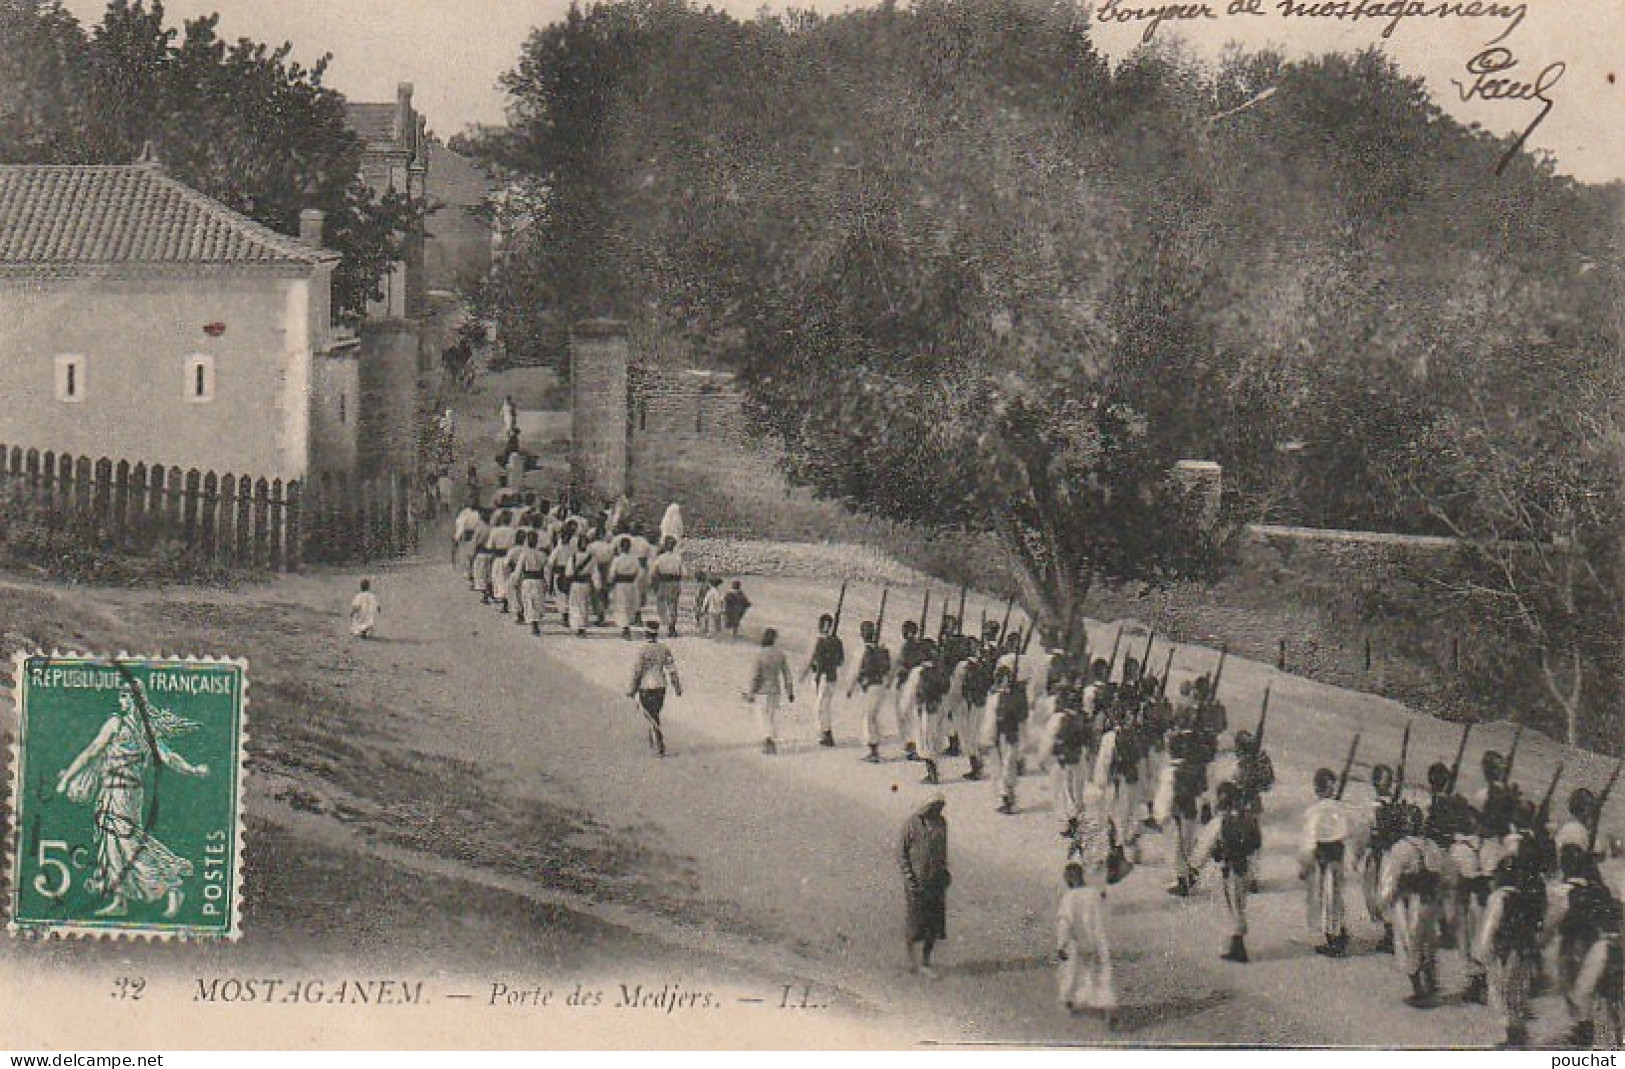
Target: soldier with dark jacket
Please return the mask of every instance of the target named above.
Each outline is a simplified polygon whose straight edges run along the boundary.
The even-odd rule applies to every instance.
[[[1569,1046],[1587,1049],[1597,1044],[1596,1023],[1600,1015],[1607,1029],[1602,1045],[1612,1047],[1619,1045],[1625,1025],[1625,961],[1619,941],[1625,924],[1621,903],[1605,883],[1594,858],[1583,845],[1565,844],[1559,851],[1560,880],[1547,929],[1558,938],[1558,980],[1572,1024],[1566,1039]]]
[[[905,707],[905,687],[911,673],[924,660],[927,647],[924,639],[920,637],[920,625],[913,621],[906,621],[902,626],[903,640],[895,660],[893,689],[895,718],[897,722],[899,734],[905,744],[905,758],[912,761],[919,760],[917,739],[918,718],[916,709]]]
[[[1247,928],[1246,902],[1253,882],[1255,859],[1262,846],[1261,834],[1256,813],[1247,806],[1241,791],[1235,783],[1227,781],[1218,786],[1216,793],[1218,809],[1218,831],[1210,852],[1211,859],[1219,864],[1229,923],[1229,946],[1222,959],[1245,964],[1249,959],[1245,943]]]
[[[1193,848],[1198,829],[1198,819],[1203,796],[1208,790],[1208,768],[1216,755],[1215,739],[1203,727],[1199,706],[1193,702],[1186,702],[1175,713],[1175,723],[1167,739],[1168,758],[1172,766],[1172,803],[1171,814],[1174,824],[1176,882],[1167,889],[1171,895],[1186,896],[1194,889],[1197,877]]]
[[[1016,812],[1016,790],[1020,773],[1019,755],[1022,733],[1029,714],[1027,693],[1010,667],[1001,666],[996,669],[990,701],[994,703],[995,715],[996,747],[1001,766],[1000,775],[1001,798],[998,811],[1008,816]]]
[[[834,748],[832,715],[833,701],[839,674],[845,658],[844,644],[835,631],[836,622],[834,616],[826,613],[818,619],[819,636],[816,640],[807,665],[802,674],[803,682],[810,675],[814,678],[815,710],[819,731],[819,746]]]
[[[876,622],[864,620],[860,626],[860,633],[864,644],[857,672],[848,687],[847,696],[851,698],[855,689],[861,688],[863,695],[864,732],[863,740],[868,750],[864,760],[871,763],[878,763],[882,760],[879,750],[881,740],[880,713],[887,696],[892,667],[890,651],[879,642]]]

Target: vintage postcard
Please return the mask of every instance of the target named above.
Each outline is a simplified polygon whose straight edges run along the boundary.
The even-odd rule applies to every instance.
[[[816,0],[812,3],[507,0],[0,0],[0,882],[0,1046],[21,1051],[708,1049],[1615,1048],[1625,1041],[1625,721],[1625,168],[1618,0]]]

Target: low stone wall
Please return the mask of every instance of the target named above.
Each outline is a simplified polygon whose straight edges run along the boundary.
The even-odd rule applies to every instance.
[[[902,585],[925,583],[926,577],[894,560],[879,550],[860,544],[741,541],[690,537],[683,545],[685,564],[692,570],[727,576],[745,575]]]

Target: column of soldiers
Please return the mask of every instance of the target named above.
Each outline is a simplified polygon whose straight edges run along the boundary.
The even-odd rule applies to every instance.
[[[865,762],[881,761],[882,725],[889,712],[906,759],[925,764],[924,782],[938,783],[941,759],[963,747],[966,780],[994,780],[1000,813],[1017,813],[1017,790],[1029,759],[1049,767],[1053,811],[1061,836],[1076,840],[1092,802],[1116,847],[1134,861],[1145,829],[1164,832],[1175,871],[1169,894],[1191,896],[1208,864],[1217,867],[1228,919],[1226,961],[1247,962],[1247,898],[1257,892],[1263,800],[1275,783],[1273,764],[1263,744],[1269,697],[1255,729],[1234,732],[1229,776],[1211,783],[1229,715],[1216,695],[1223,670],[1183,681],[1169,698],[1170,670],[1148,675],[1142,659],[1128,657],[1114,682],[1116,660],[1048,649],[1022,674],[1029,634],[988,621],[979,640],[964,635],[958,618],[944,613],[936,639],[923,637],[919,621],[907,621],[896,659],[882,641],[881,619],[862,623],[863,658],[848,692],[863,691]],[[1578,1046],[1625,1041],[1625,955],[1621,951],[1622,904],[1602,874],[1603,856],[1595,848],[1597,822],[1612,781],[1600,798],[1582,787],[1569,797],[1570,820],[1554,833],[1548,821],[1561,767],[1537,805],[1510,778],[1515,753],[1483,755],[1484,784],[1470,801],[1455,789],[1461,760],[1428,768],[1426,806],[1407,799],[1404,765],[1372,767],[1370,803],[1344,801],[1359,742],[1356,737],[1340,772],[1321,767],[1312,778],[1315,800],[1304,817],[1298,860],[1315,952],[1333,959],[1350,953],[1346,895],[1358,887],[1371,920],[1382,926],[1378,952],[1391,953],[1412,987],[1405,1002],[1420,1009],[1438,1005],[1438,950],[1452,946],[1461,956],[1465,985],[1460,998],[1493,1007],[1512,1046],[1527,1042],[1530,992],[1545,973],[1544,953],[1555,945],[1556,979],[1572,1022],[1565,1041]]]
[[[630,640],[651,601],[667,635],[676,635],[677,604],[682,578],[682,564],[675,538],[640,534],[608,508],[587,519],[573,505],[554,504],[530,491],[500,491],[491,506],[467,505],[454,520],[452,557],[484,604],[492,605],[538,635],[553,612],[566,630],[579,636],[611,624]]]
[[[1159,675],[1148,670],[1153,634],[1141,657],[1088,658],[1087,649],[1030,651],[1034,630],[984,619],[979,637],[964,633],[963,613],[942,612],[934,637],[928,634],[929,596],[917,619],[904,622],[896,655],[885,645],[885,593],[878,614],[860,625],[862,646],[845,693],[860,698],[865,762],[879,763],[887,737],[897,738],[903,759],[922,764],[922,782],[939,784],[947,759],[965,759],[964,781],[992,781],[1000,814],[1018,814],[1018,790],[1029,767],[1049,769],[1053,817],[1072,858],[1102,829],[1115,857],[1138,862],[1144,832],[1162,832],[1173,871],[1170,895],[1196,894],[1209,863],[1216,867],[1227,919],[1225,961],[1247,963],[1247,900],[1257,890],[1263,804],[1276,779],[1264,742],[1269,694],[1255,729],[1235,731],[1228,777],[1213,776],[1229,714],[1218,698],[1225,654],[1214,673],[1182,681],[1170,696],[1173,650]],[[1536,804],[1512,780],[1517,748],[1483,755],[1481,788],[1469,800],[1457,788],[1469,727],[1452,764],[1434,763],[1426,773],[1426,801],[1407,797],[1408,728],[1397,766],[1373,765],[1368,802],[1344,801],[1360,739],[1356,737],[1339,772],[1321,767],[1312,778],[1315,800],[1305,814],[1297,858],[1315,952],[1334,959],[1349,953],[1348,886],[1357,887],[1370,920],[1382,928],[1377,951],[1391,954],[1411,987],[1404,1001],[1421,1010],[1438,1004],[1440,949],[1458,952],[1465,980],[1460,999],[1493,1008],[1512,1047],[1527,1042],[1531,990],[1549,980],[1544,953],[1555,945],[1555,978],[1572,1021],[1566,1040],[1576,1046],[1625,1042],[1625,964],[1621,902],[1603,875],[1597,824],[1620,769],[1599,795],[1578,789],[1568,797],[1568,821],[1553,833],[1549,818],[1562,767]],[[516,495],[487,509],[467,508],[456,519],[454,555],[483,599],[539,633],[550,603],[577,636],[609,618],[629,637],[651,598],[667,634],[674,634],[682,565],[671,538],[656,546],[604,512],[592,520],[533,496]],[[818,620],[818,637],[801,678],[813,677],[819,745],[835,747],[832,705],[846,664],[838,606]]]

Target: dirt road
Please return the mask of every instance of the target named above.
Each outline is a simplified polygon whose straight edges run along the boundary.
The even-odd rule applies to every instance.
[[[591,913],[614,931],[604,958],[664,970],[685,959],[746,991],[811,986],[813,1009],[773,1019],[804,1042],[838,1044],[860,1034],[889,1043],[1272,1043],[1452,1046],[1493,1043],[1499,1031],[1483,1008],[1455,1004],[1420,1013],[1400,1004],[1408,985],[1387,957],[1369,952],[1377,934],[1351,894],[1356,956],[1332,962],[1311,954],[1291,852],[1314,765],[1336,764],[1356,729],[1369,760],[1393,760],[1407,713],[1391,703],[1290,678],[1274,678],[1270,736],[1281,784],[1269,799],[1263,893],[1253,901],[1253,965],[1220,963],[1220,907],[1208,892],[1184,901],[1163,894],[1168,875],[1156,836],[1148,841],[1146,863],[1113,892],[1117,979],[1125,1006],[1117,1031],[1062,1013],[1053,1000],[1052,919],[1062,853],[1042,776],[1024,778],[1020,816],[998,816],[991,787],[946,777],[954,878],[943,979],[928,983],[904,972],[895,837],[904,816],[926,796],[915,763],[862,764],[855,706],[837,703],[837,750],[817,749],[805,701],[786,729],[801,742],[775,758],[759,754],[754,721],[738,696],[754,647],[685,637],[673,644],[688,691],[667,714],[674,757],[658,762],[647,752],[638,715],[624,695],[634,646],[611,634],[576,640],[551,628],[542,639],[481,604],[446,563],[422,562],[373,573],[385,607],[378,641],[350,641],[340,618],[354,577],[340,574],[297,576],[267,590],[199,596],[185,613],[145,595],[121,595],[130,612],[154,612],[170,627],[208,633],[236,617],[266,672],[306,676],[317,694],[336,693],[383,724],[343,721],[363,751],[369,730],[385,731],[394,762],[360,782],[260,730],[256,744],[273,750],[275,771],[261,777],[260,819],[284,828],[314,821],[334,837],[355,833],[389,860],[529,901],[564,902]],[[816,583],[746,581],[755,605],[746,632],[777,625],[793,660],[803,664],[812,621],[834,594]],[[1252,722],[1269,669],[1231,660],[1224,679],[1234,727]],[[1418,721],[1411,766],[1450,756],[1457,733],[1447,725]],[[1548,772],[1556,749],[1524,743],[1519,778],[1532,783]],[[568,803],[592,849],[571,856],[566,817],[528,818]],[[871,611],[879,590],[852,589],[848,620]],[[1561,1026],[1554,1000],[1540,1003],[1537,1039]],[[432,896],[435,927],[461,908],[455,900]],[[1445,990],[1460,989],[1459,959],[1446,955]],[[1181,650],[1180,665],[1206,668],[1213,653]],[[485,951],[456,955],[466,971],[478,973]],[[286,622],[280,631],[248,623],[273,612]],[[317,726],[329,715],[317,700],[304,713]],[[375,797],[380,780],[399,786],[381,805]],[[893,604],[913,605],[918,593],[893,590]],[[1602,779],[1604,763],[1593,759],[1581,774]],[[638,1045],[646,1038],[619,1032],[609,1041]]]

